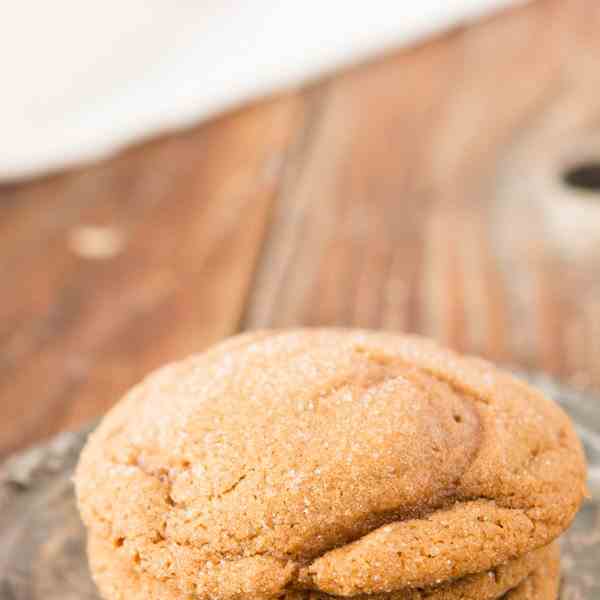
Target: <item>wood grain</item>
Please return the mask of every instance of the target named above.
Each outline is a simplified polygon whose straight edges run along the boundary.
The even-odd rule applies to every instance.
[[[0,189],[2,300],[0,304],[0,455],[58,430],[74,427],[103,412],[124,390],[157,365],[200,349],[239,328],[330,324],[378,327],[429,334],[456,348],[527,369],[540,369],[586,389],[600,390],[600,203],[597,195],[570,190],[561,183],[562,171],[581,160],[600,159],[600,106],[596,100],[600,82],[600,7],[585,0],[539,0],[319,83],[303,91],[266,102],[189,131],[144,144],[110,160],[46,180]]]
[[[334,79],[315,91],[320,109],[303,154],[289,168],[245,320],[245,327],[308,325],[348,325],[417,332],[430,335],[455,348],[526,368],[543,370],[582,386],[600,388],[600,278],[600,195],[583,195],[565,187],[560,178],[567,164],[587,156],[600,160],[600,105],[597,101],[600,78],[600,8],[585,1],[541,1]]]
[[[278,185],[278,173],[303,126],[304,100],[292,96],[226,117],[214,123],[131,150],[115,159],[69,174],[0,192],[0,234],[3,250],[0,261],[3,285],[0,309],[0,455],[57,430],[74,427],[105,411],[121,394],[148,371],[171,359],[196,351],[237,330]]]

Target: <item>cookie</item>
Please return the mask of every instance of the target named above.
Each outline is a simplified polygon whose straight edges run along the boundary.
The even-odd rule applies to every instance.
[[[234,338],[206,353],[163,368],[132,390],[105,418],[82,452],[75,479],[80,512],[93,540],[103,540],[130,570],[173,591],[164,598],[191,595],[198,599],[274,598],[293,591],[309,591],[336,596],[386,594],[434,586],[488,571],[547,545],[569,526],[586,492],[584,455],[569,419],[562,410],[535,390],[482,360],[462,357],[421,338],[349,330],[300,330],[280,333],[263,332]],[[92,542],[90,562],[97,565]]]
[[[560,560],[558,546],[556,545],[548,560],[544,561],[542,565],[533,571],[533,573],[514,589],[509,592],[504,596],[504,600],[556,600],[558,596],[560,584]]]
[[[557,590],[558,569],[551,568],[558,565],[558,544],[554,543],[550,546],[536,550],[487,572],[472,575],[425,589],[403,590],[386,594],[356,596],[354,600],[495,600],[502,597],[506,600],[555,600],[556,596],[544,594],[544,590]],[[189,595],[181,593],[176,587],[138,571],[135,566],[120,557],[110,542],[100,538],[91,537],[87,545],[95,580],[104,597],[110,600],[189,600]],[[342,600],[342,598],[318,592],[302,590],[286,592],[281,596],[282,600]],[[535,595],[539,589],[541,595]]]

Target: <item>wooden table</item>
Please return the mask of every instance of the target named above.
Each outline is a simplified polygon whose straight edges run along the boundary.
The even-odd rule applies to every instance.
[[[590,0],[541,0],[311,86],[249,107],[194,129],[140,145],[107,161],[30,183],[0,188],[0,221],[2,293],[0,304],[0,456],[60,430],[76,428],[107,410],[127,388],[156,366],[196,351],[241,329],[306,325],[348,325],[425,333],[453,347],[525,369],[544,371],[580,387],[600,390],[600,169],[592,163],[600,160],[600,5]]]

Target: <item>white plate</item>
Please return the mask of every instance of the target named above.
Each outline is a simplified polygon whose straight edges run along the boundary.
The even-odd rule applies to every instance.
[[[101,3],[76,0],[18,0],[0,1],[0,180],[18,179],[101,157],[131,142],[171,129],[184,127],[248,100],[284,87],[293,86],[343,66],[421,38],[432,33],[515,2],[511,0],[447,0],[344,2],[340,0],[298,2],[213,0],[105,0]]]

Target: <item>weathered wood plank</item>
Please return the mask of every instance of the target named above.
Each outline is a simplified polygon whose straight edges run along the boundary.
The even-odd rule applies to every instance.
[[[600,106],[596,100],[600,82],[600,8],[582,0],[546,0],[512,11],[476,27],[459,30],[436,41],[337,78],[318,89],[318,114],[303,154],[290,164],[245,321],[247,327],[306,325],[350,325],[422,332],[454,347],[525,368],[541,369],[581,385],[600,389],[600,288],[597,281],[600,270],[600,190],[585,196],[564,186],[560,177],[569,161],[600,157]]]
[[[423,332],[463,350],[480,353],[502,362],[544,369],[581,386],[600,387],[600,292],[597,285],[599,209],[557,185],[564,163],[598,155],[597,104],[600,9],[583,0],[541,0],[472,28],[461,30],[314,87],[303,95],[277,100],[183,134],[141,146],[112,160],[59,177],[0,190],[3,296],[0,306],[0,453],[101,413],[132,383],[159,363],[200,348],[237,328],[273,199],[280,191],[280,200],[244,323],[249,327],[303,324],[349,324]]]
[[[298,96],[290,96],[230,116],[194,130],[144,145],[109,161],[65,175],[0,191],[0,216],[2,295],[0,306],[0,454],[61,429],[72,428],[105,411],[120,395],[144,374],[164,362],[194,352],[237,329],[278,186],[278,175],[287,153],[304,127],[304,101]]]

